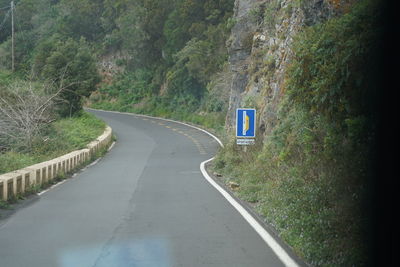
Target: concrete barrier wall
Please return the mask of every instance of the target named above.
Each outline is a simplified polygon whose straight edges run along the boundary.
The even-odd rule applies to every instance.
[[[36,185],[41,185],[49,182],[58,176],[60,176],[69,172],[87,162],[98,152],[112,141],[112,129],[107,126],[103,134],[87,145],[87,148],[69,153],[54,159],[36,164],[19,170],[0,175],[0,200],[6,201],[19,194],[23,194],[26,190]]]

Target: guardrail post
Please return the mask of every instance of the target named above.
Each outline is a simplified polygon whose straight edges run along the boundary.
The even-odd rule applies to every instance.
[[[2,200],[7,201],[7,191],[6,180],[2,178],[1,177],[0,175],[0,190],[1,198]]]

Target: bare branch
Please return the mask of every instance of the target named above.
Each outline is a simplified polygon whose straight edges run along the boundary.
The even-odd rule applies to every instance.
[[[19,148],[29,148],[31,145],[34,138],[39,135],[44,125],[54,120],[53,115],[52,108],[54,104],[53,99],[57,96],[55,95],[49,96],[43,93],[41,94],[39,89],[35,89],[32,82],[26,83],[19,82],[2,89],[5,93],[0,97],[0,143],[2,148],[16,146]],[[63,89],[61,89],[56,93],[58,94]]]

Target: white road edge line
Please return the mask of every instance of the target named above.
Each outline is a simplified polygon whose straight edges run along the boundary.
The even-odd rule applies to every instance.
[[[39,196],[40,196],[46,193],[52,189],[66,182],[68,180],[64,179],[66,180],[61,181],[54,185],[53,185],[49,188],[38,193],[36,194]]]
[[[201,163],[200,168],[203,175],[210,184],[223,195],[228,202],[234,207],[259,235],[273,251],[285,266],[292,267],[297,267],[298,265],[286,252],[275,240],[253,217],[245,208],[241,205],[228,193],[220,186],[210,177],[205,169],[205,164],[213,160],[214,158],[205,161]]]
[[[108,152],[112,150],[111,149],[115,146],[116,142],[114,140],[113,142],[107,150]]]
[[[207,172],[205,168],[205,164],[213,160],[214,157],[201,163],[200,168],[201,171],[206,180],[218,191],[222,194],[225,198],[239,213],[250,225],[273,251],[285,266],[290,267],[297,267],[299,266],[289,255],[278,243],[243,206],[239,203],[227,192],[212,179]],[[115,113],[123,114],[148,118],[157,119],[163,120],[180,124],[196,129],[203,132],[207,134],[217,141],[221,147],[225,147],[218,137],[217,137],[205,130],[195,126],[185,123],[168,119],[154,117],[146,115],[130,113],[126,112],[110,111],[95,109],[90,109],[93,110]]]

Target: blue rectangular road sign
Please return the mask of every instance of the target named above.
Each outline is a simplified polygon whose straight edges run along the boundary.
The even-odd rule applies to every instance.
[[[256,111],[255,109],[251,109],[239,108],[236,113],[236,137],[251,138],[255,138],[256,130]]]

